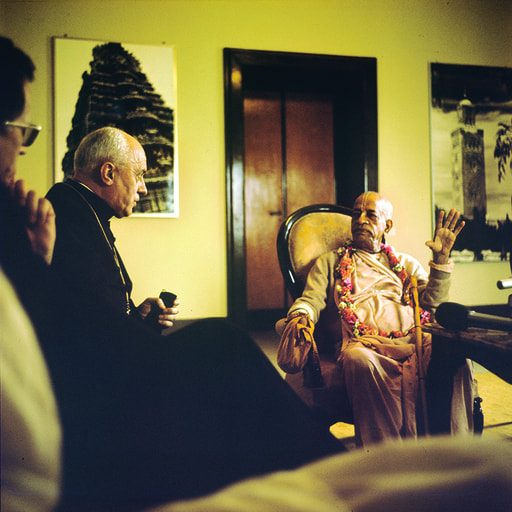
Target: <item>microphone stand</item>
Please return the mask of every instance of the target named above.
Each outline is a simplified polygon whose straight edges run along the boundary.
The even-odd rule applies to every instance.
[[[419,385],[425,433],[426,438],[430,435],[429,430],[427,410],[426,388],[423,364],[422,330],[421,328],[420,309],[417,285],[417,280],[415,276],[411,276],[411,285],[410,289],[412,297],[414,314],[415,327],[416,343],[415,347],[417,356],[419,380]]]

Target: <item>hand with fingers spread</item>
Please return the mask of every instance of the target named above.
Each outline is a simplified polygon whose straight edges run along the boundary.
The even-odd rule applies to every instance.
[[[437,219],[435,235],[433,241],[427,241],[426,244],[433,252],[433,261],[437,264],[444,264],[448,263],[450,252],[458,235],[466,223],[460,219],[460,213],[456,210],[452,208],[446,217],[444,211],[440,211]]]
[[[26,230],[34,253],[42,257],[49,266],[52,260],[56,236],[55,213],[51,203],[47,199],[37,196],[36,191],[27,191],[26,186],[23,180],[18,180],[15,185],[14,192],[19,205],[25,210],[25,214]]]

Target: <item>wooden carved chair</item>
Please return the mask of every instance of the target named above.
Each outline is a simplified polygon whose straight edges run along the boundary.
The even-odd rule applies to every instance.
[[[277,239],[277,250],[280,267],[287,289],[294,300],[302,294],[309,271],[314,262],[320,255],[340,247],[351,235],[351,209],[337,205],[317,204],[301,208],[288,216],[281,226]],[[322,313],[316,326],[314,335],[318,348],[324,387],[309,387],[304,381],[304,373],[286,374],[286,380],[307,405],[323,420],[331,424],[339,421],[352,422],[352,413],[339,371],[334,359],[334,348],[335,340],[324,327],[329,324],[326,317],[327,313]]]

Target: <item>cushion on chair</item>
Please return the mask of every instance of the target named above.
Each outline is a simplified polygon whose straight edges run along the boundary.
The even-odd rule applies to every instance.
[[[310,269],[316,259],[321,255],[331,250],[334,250],[341,246],[351,235],[351,218],[347,215],[330,212],[312,212],[302,217],[294,223],[291,229],[288,240],[288,248],[292,266],[300,282],[304,285]]]

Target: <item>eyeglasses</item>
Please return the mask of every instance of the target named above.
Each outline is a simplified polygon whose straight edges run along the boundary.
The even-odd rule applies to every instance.
[[[33,144],[42,128],[42,127],[37,125],[18,122],[5,121],[4,124],[6,126],[16,127],[20,128],[23,136],[22,146],[27,147]]]

